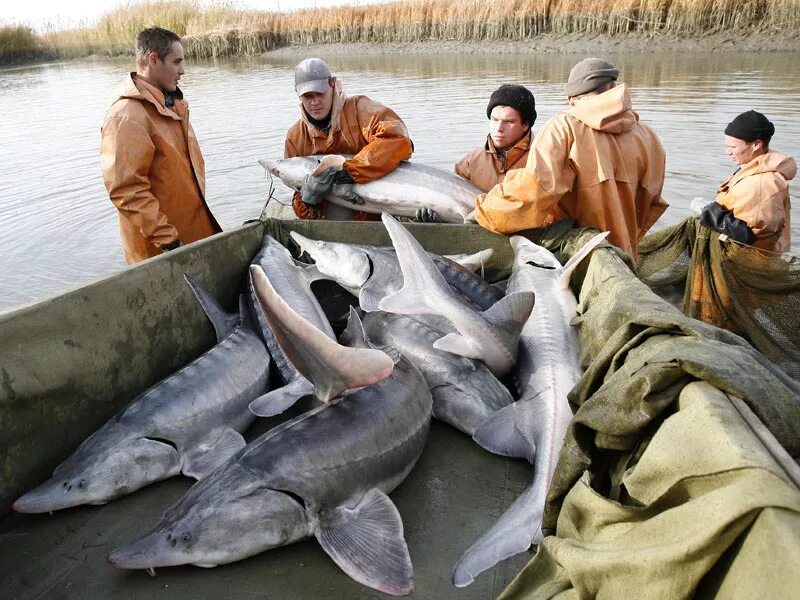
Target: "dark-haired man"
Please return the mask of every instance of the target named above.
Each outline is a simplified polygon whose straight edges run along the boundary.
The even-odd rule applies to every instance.
[[[127,75],[107,112],[101,131],[101,163],[105,185],[111,199],[119,211],[120,229],[125,259],[131,264],[214,234],[221,230],[205,201],[205,168],[203,156],[189,120],[188,106],[177,83],[184,72],[184,52],[180,37],[173,32],[159,27],[143,29],[136,37],[136,71]]]
[[[640,121],[633,109],[626,85],[615,85],[620,71],[612,64],[600,58],[588,58],[577,63],[570,72],[565,91],[570,109],[553,117],[536,134],[525,167],[510,172],[504,181],[476,200],[475,220],[490,231],[508,234],[526,229],[546,226],[558,219],[573,218],[580,226],[591,226],[610,233],[608,240],[636,260],[639,241],[668,206],[661,195],[665,171],[665,152],[655,132]]]
[[[531,143],[531,130],[536,118],[535,101],[533,94],[524,86],[504,84],[492,93],[486,110],[490,131],[483,146],[475,149],[463,158],[455,165],[454,170],[460,176],[470,181],[485,193],[504,180],[508,170],[525,167]]]

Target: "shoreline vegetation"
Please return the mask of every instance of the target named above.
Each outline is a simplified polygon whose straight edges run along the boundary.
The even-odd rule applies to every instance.
[[[145,26],[157,25],[171,29],[183,37],[188,56],[195,58],[260,55],[266,52],[299,53],[317,45],[333,49],[330,53],[381,52],[443,51],[470,52],[571,52],[612,48],[645,51],[649,49],[788,51],[800,51],[800,0],[512,0],[497,4],[479,0],[400,0],[392,3],[303,10],[285,13],[239,9],[227,4],[203,6],[192,0],[158,1],[133,3],[104,14],[95,25],[63,30],[55,24],[46,25],[40,34],[27,25],[0,25],[0,65],[98,56],[105,57],[132,55],[134,35]]]

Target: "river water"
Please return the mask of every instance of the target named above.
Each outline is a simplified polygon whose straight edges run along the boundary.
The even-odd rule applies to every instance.
[[[110,94],[131,67],[129,60],[68,62],[0,70],[0,310],[36,299],[124,268],[115,209],[105,193],[99,166],[99,130]],[[723,151],[723,129],[733,116],[751,108],[765,113],[777,126],[771,147],[800,159],[800,54],[714,54],[694,53],[608,54],[623,71],[622,79],[630,85],[635,111],[659,133],[668,154],[664,196],[672,205],[656,227],[676,223],[689,215],[688,203],[695,195],[712,199],[717,185],[735,169]],[[487,129],[485,106],[491,92],[502,83],[522,83],[534,91],[539,115],[535,129],[564,107],[563,84],[571,67],[582,55],[414,55],[336,56],[327,59],[349,93],[363,93],[395,109],[405,121],[416,146],[413,160],[448,169],[472,148],[482,145]],[[299,114],[293,89],[292,68],[299,58],[273,57],[188,64],[181,86],[191,106],[191,118],[206,159],[208,202],[224,230],[259,216],[266,201],[267,181],[256,161],[262,157],[282,157],[284,134]],[[792,184],[793,251],[800,252],[800,180]],[[288,191],[280,184],[279,197],[288,199]]]

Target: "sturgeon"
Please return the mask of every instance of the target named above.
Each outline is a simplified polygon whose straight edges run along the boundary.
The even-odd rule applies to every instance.
[[[536,304],[522,331],[516,372],[519,400],[494,414],[478,429],[473,437],[483,447],[495,453],[529,460],[535,466],[532,484],[512,504],[494,525],[463,554],[453,570],[453,583],[458,587],[469,585],[477,575],[509,557],[524,551],[542,539],[541,523],[547,494],[572,414],[567,397],[581,375],[577,334],[570,323],[577,313],[577,302],[569,287],[569,279],[575,268],[609,233],[605,232],[592,238],[563,267],[550,251],[520,236],[515,236],[510,239],[516,257],[508,284],[509,291],[532,290],[536,295]]]
[[[381,310],[401,314],[434,314],[442,316],[452,323],[458,333],[450,333],[435,341],[434,347],[454,354],[483,361],[496,376],[501,376],[510,371],[516,361],[520,332],[534,307],[534,293],[528,290],[518,291],[508,294],[488,309],[480,313],[470,308],[454,296],[449,285],[417,240],[396,219],[384,212],[382,218],[396,250],[403,276],[404,284],[400,290],[380,300],[377,307]]]
[[[191,488],[177,503],[167,509],[153,530],[137,540],[110,553],[108,561],[119,568],[142,569],[187,564],[209,567],[228,563],[313,536],[341,570],[360,583],[391,595],[405,595],[413,590],[413,568],[404,537],[401,516],[387,495],[406,477],[421,454],[430,425],[431,396],[419,371],[402,356],[396,355],[390,376],[377,385],[366,387],[308,411],[262,435],[208,477]],[[255,270],[253,276],[261,307],[287,336],[277,337],[292,360],[311,359],[307,371],[310,381],[329,377],[327,371],[345,365],[350,354],[372,349],[353,310],[347,332],[358,348],[339,347],[338,355],[328,352],[328,338],[277,301],[280,297],[268,290],[269,281]]]
[[[321,278],[317,270],[312,266],[295,260],[287,248],[269,235],[265,235],[260,249],[251,264],[259,266],[266,275],[277,294],[296,312],[331,340],[336,339],[333,330],[324,312],[310,287],[312,282]],[[297,402],[301,397],[315,395],[314,386],[295,368],[282,349],[258,305],[251,277],[248,281],[248,300],[263,339],[284,384],[252,402],[249,409],[257,416],[268,417],[279,414]]]
[[[17,499],[11,508],[20,513],[43,513],[86,504],[103,504],[137,490],[151,483],[183,473],[199,480],[246,445],[241,433],[255,420],[247,405],[266,390],[270,356],[250,321],[244,301],[240,298],[240,321],[233,315],[226,315],[220,306],[196,281],[186,274],[186,278],[215,328],[218,344],[186,366],[136,397],[122,410],[82,443],[75,452],[57,467],[50,479]]]
[[[396,251],[390,246],[372,246],[313,240],[293,231],[289,235],[315,263],[317,275],[334,281],[358,298],[361,309],[370,312],[378,310],[378,303],[382,298],[400,290],[402,283],[402,273]],[[457,297],[482,310],[489,308],[502,298],[505,294],[457,262],[432,253],[427,253],[450,285],[457,293]],[[461,255],[457,258],[469,265],[480,264],[491,256],[491,251],[484,250],[472,255]]]
[[[334,185],[325,197],[328,201],[339,206],[374,213],[387,212],[396,215],[413,217],[418,208],[426,207],[435,210],[444,222],[463,223],[466,216],[474,210],[476,198],[481,194],[481,190],[468,181],[451,172],[422,164],[403,161],[393,171],[372,182],[361,184]],[[258,161],[265,169],[295,191],[299,191],[306,176],[317,168],[326,155],[282,159],[266,159]],[[353,193],[364,203],[355,204],[348,199]],[[347,188],[348,194],[342,193]]]

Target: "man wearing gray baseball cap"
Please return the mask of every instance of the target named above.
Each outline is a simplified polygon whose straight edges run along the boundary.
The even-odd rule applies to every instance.
[[[536,135],[525,168],[509,172],[504,181],[476,199],[475,218],[479,224],[492,231],[507,234],[526,229],[546,226],[557,220],[571,217],[581,226],[591,226],[610,233],[608,240],[636,260],[639,241],[669,206],[661,196],[665,171],[665,152],[655,132],[642,122],[632,108],[626,84],[616,85],[621,71],[602,58],[587,58],[576,64],[570,72],[564,91],[570,108],[549,120]]]
[[[363,95],[349,97],[344,94],[340,83],[332,74],[328,65],[319,58],[307,58],[297,65],[295,72],[295,90],[300,100],[300,118],[289,130],[286,136],[284,158],[328,154],[316,170],[306,178],[301,190],[294,195],[293,209],[300,219],[331,219],[378,220],[381,216],[332,206],[323,198],[334,184],[364,183],[378,179],[395,169],[400,162],[409,158],[414,150],[406,126],[395,112]],[[352,158],[346,159],[340,154],[353,154]],[[353,195],[354,208],[360,200]]]

